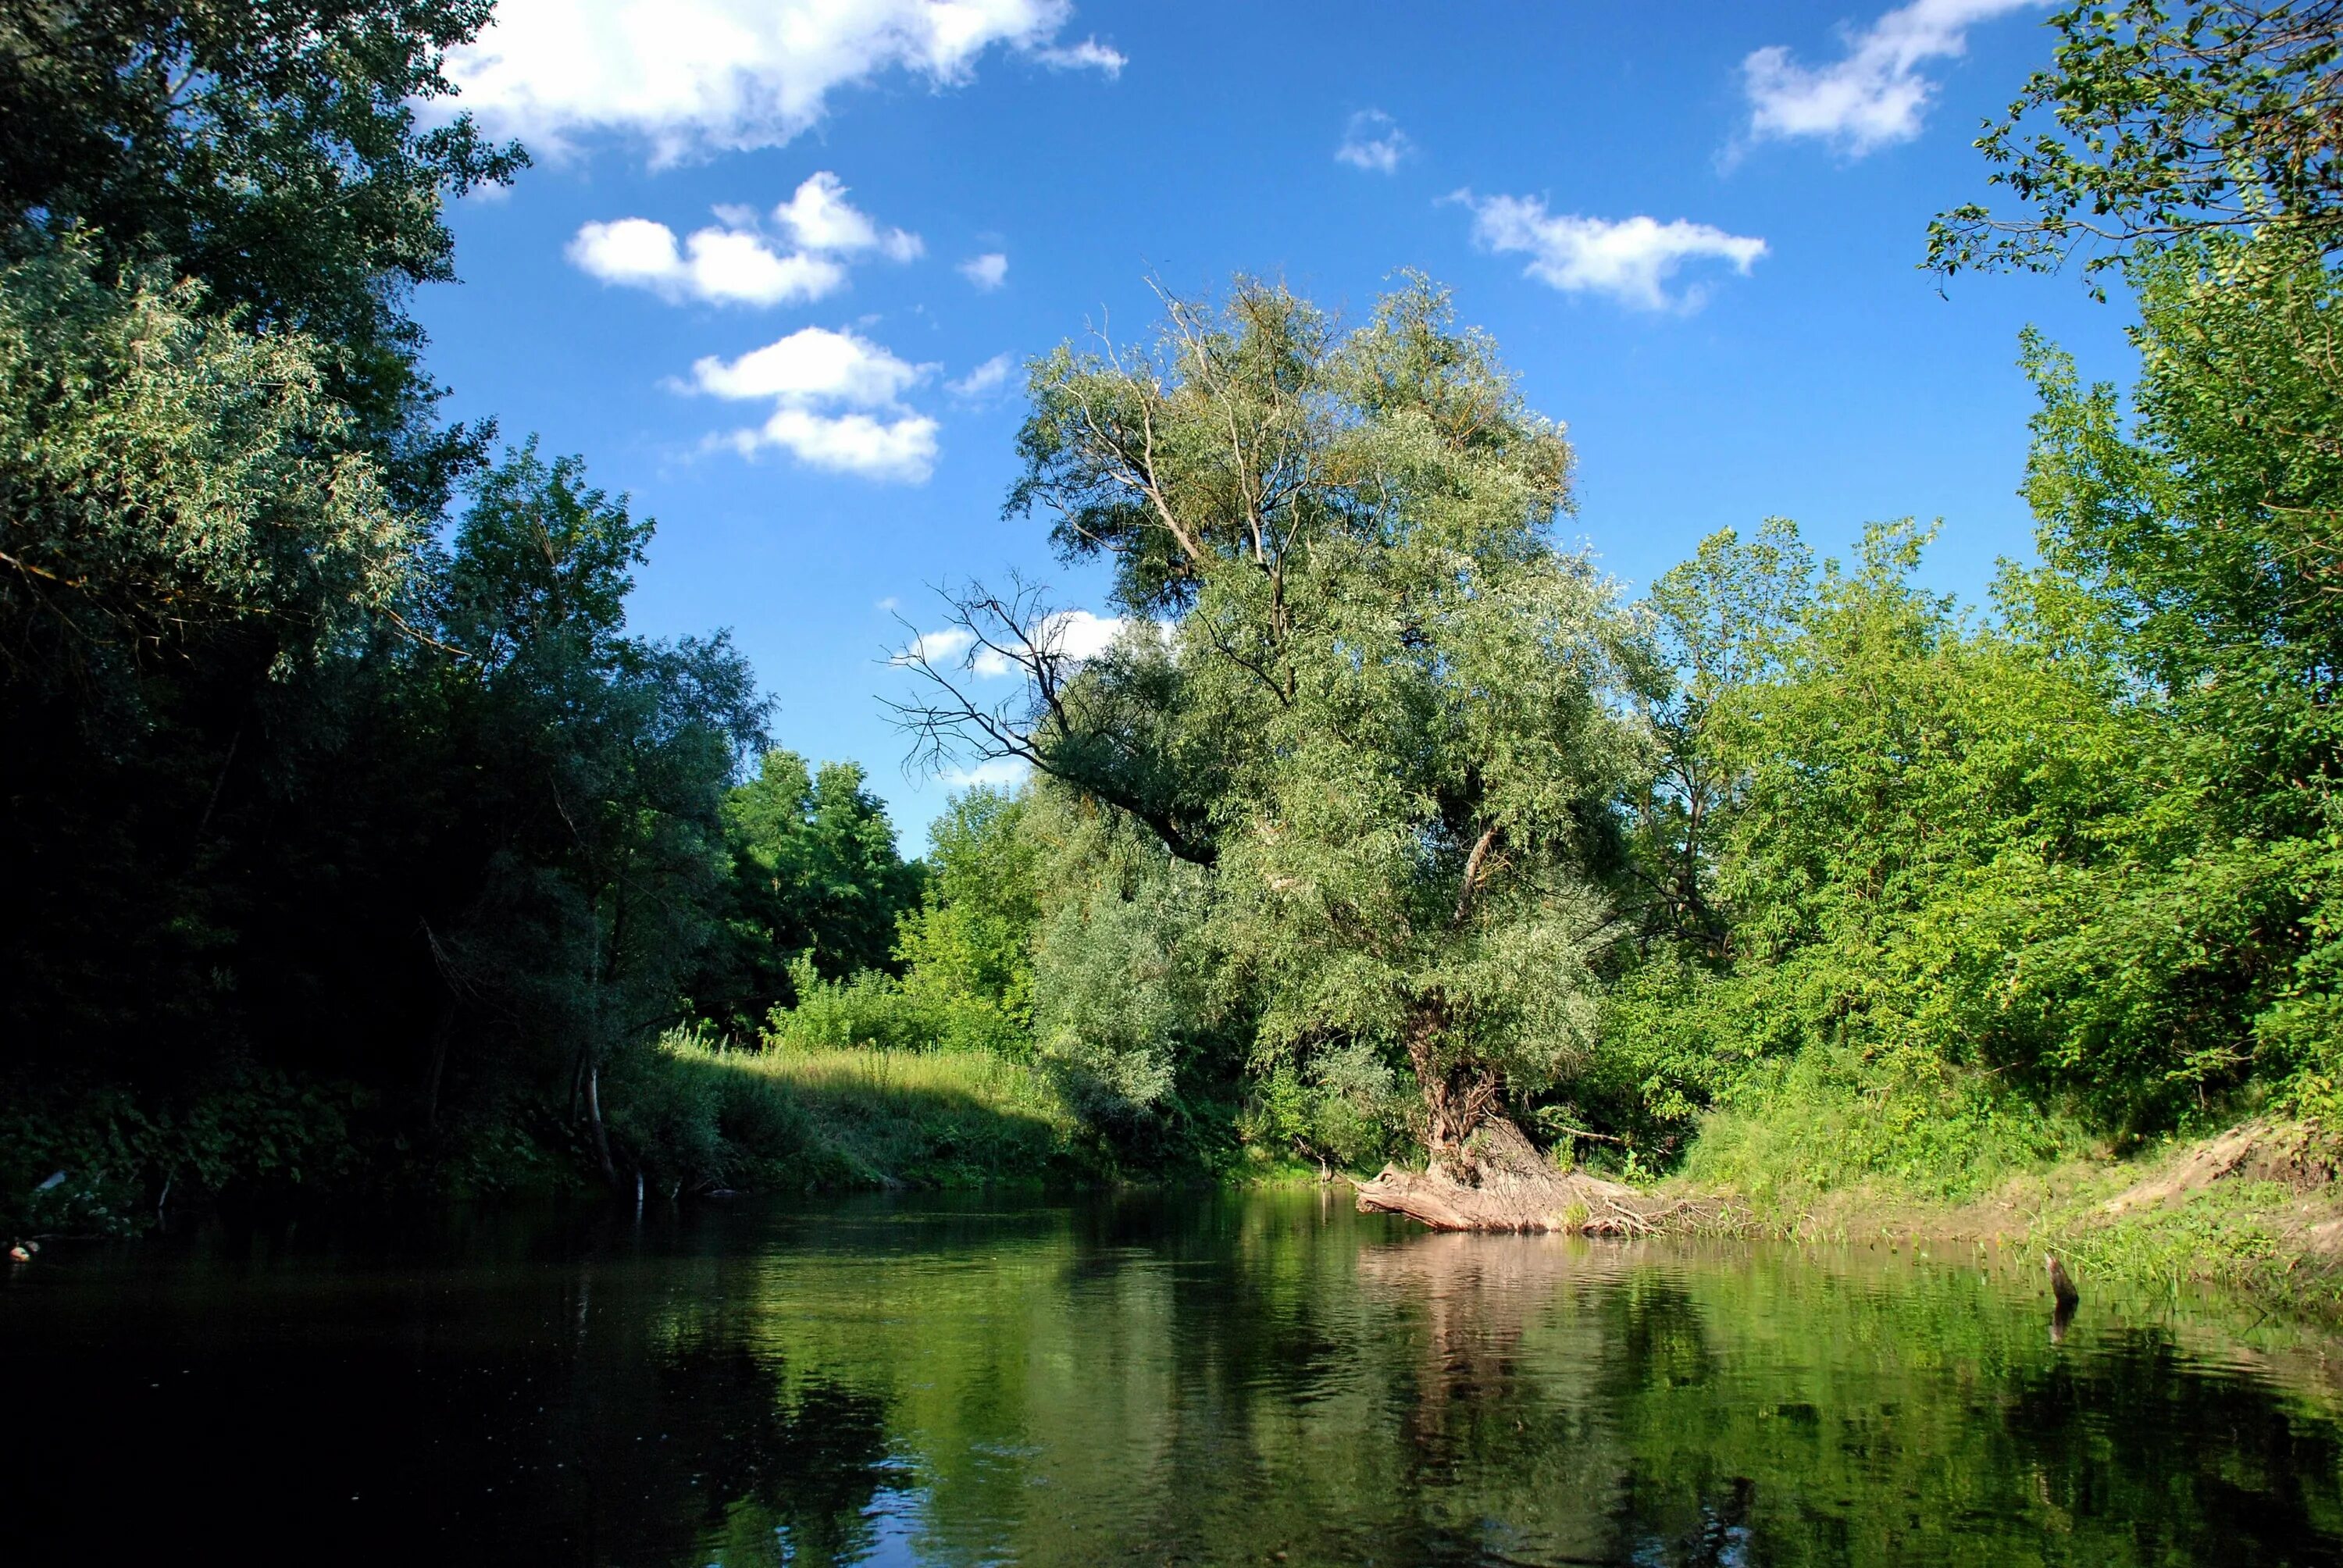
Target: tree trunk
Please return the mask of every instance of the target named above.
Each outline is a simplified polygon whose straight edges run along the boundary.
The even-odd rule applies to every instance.
[[[1484,1063],[1441,1066],[1438,1043],[1450,1023],[1445,1010],[1435,1000],[1423,1007],[1408,1029],[1407,1048],[1424,1100],[1427,1168],[1419,1173],[1387,1165],[1371,1182],[1354,1183],[1358,1211],[1400,1213],[1441,1231],[1570,1231],[1596,1234],[1645,1234],[1702,1206],[1690,1202],[1663,1203],[1622,1184],[1556,1168],[1513,1122],[1496,1112],[1504,1088],[1501,1073]]]
[[[1631,1188],[1576,1171],[1558,1171],[1509,1119],[1487,1115],[1471,1135],[1421,1173],[1388,1165],[1371,1181],[1354,1184],[1359,1211],[1399,1213],[1441,1231],[1571,1231],[1592,1234],[1649,1234],[1697,1206],[1659,1202]]]
[[[427,1074],[425,1090],[426,1110],[425,1122],[427,1129],[436,1128],[437,1112],[452,1031],[458,1010],[458,1000],[452,990],[444,1004],[435,1030]]]
[[[608,1181],[616,1189],[618,1182],[609,1148],[598,1098],[598,1062],[589,1067],[587,1077],[587,1099],[591,1130],[601,1171]]]

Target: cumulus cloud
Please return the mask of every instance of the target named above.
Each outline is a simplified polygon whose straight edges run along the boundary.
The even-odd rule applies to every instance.
[[[476,42],[449,52],[446,71],[461,94],[458,105],[498,135],[517,135],[542,151],[561,152],[581,135],[610,131],[640,138],[662,164],[705,153],[781,146],[821,119],[830,94],[899,69],[939,86],[965,81],[988,50],[1011,49],[1055,68],[1119,73],[1125,57],[1093,39],[1064,45],[1058,37],[1073,15],[1068,0],[499,0],[493,21]]]
[[[1539,198],[1500,196],[1477,199],[1468,190],[1453,196],[1473,210],[1474,240],[1492,252],[1530,254],[1525,274],[1564,292],[1599,292],[1637,308],[1694,310],[1704,301],[1704,290],[1697,286],[1672,297],[1665,286],[1686,263],[1704,260],[1721,261],[1744,276],[1768,249],[1763,238],[1735,236],[1710,226],[1678,220],[1664,224],[1644,215],[1614,221],[1573,215],[1549,215]]]
[[[978,643],[970,630],[955,626],[918,635],[893,660],[900,666],[923,661],[939,666],[954,663],[982,679],[1001,678],[1021,668],[997,648]],[[1082,608],[1051,612],[1032,629],[1036,646],[1064,658],[1083,662],[1103,654],[1129,623],[1123,618],[1102,617]]]
[[[665,224],[639,217],[584,224],[567,250],[574,265],[606,282],[650,289],[671,300],[767,306],[822,298],[847,281],[845,259],[873,252],[907,262],[924,252],[920,237],[900,228],[884,228],[846,200],[847,188],[834,173],[820,170],[805,180],[771,215],[780,233],[797,248],[785,254],[759,230],[754,209],[733,204],[714,208],[720,226],[701,228],[681,243]]]
[[[806,251],[852,254],[876,249],[895,261],[910,261],[923,254],[924,246],[919,236],[900,228],[880,229],[874,221],[846,200],[847,188],[833,172],[819,171],[801,183],[789,199],[774,210],[774,220]]]
[[[988,292],[997,289],[1004,284],[1008,269],[1008,259],[1004,253],[993,252],[977,256],[960,263],[958,268],[961,275],[980,290]]]
[[[935,664],[944,662],[962,656],[974,641],[973,634],[966,628],[954,627],[920,634],[891,661],[900,665]]]
[[[1128,624],[1123,618],[1101,617],[1082,608],[1052,612],[1034,630],[1035,640],[1041,648],[1062,658],[1078,661],[1094,658],[1105,652]],[[1015,668],[1003,655],[990,648],[976,648],[968,666],[979,678],[992,678],[1007,675]]]
[[[855,333],[809,327],[729,362],[718,357],[703,357],[693,364],[694,381],[700,390],[727,398],[776,397],[796,401],[836,401],[864,407],[887,406],[927,376],[931,367],[913,365]]]
[[[1916,136],[1936,85],[1918,69],[1929,61],[1963,55],[1968,27],[2015,11],[2037,8],[2048,0],[1916,0],[1886,13],[1860,33],[1843,28],[1844,57],[1817,68],[1800,65],[1785,46],[1773,45],[1752,52],[1744,62],[1745,83],[1751,106],[1750,135],[1756,138],[1816,137],[1829,141],[1853,156]]]
[[[812,467],[882,480],[921,484],[930,476],[939,452],[937,421],[900,406],[900,396],[931,374],[933,366],[912,365],[857,334],[809,327],[730,361],[710,356],[694,363],[693,384],[701,392],[732,400],[772,400],[775,409],[762,426],[735,432],[724,441],[746,457],[776,446]]]
[[[1390,116],[1378,109],[1365,109],[1351,116],[1342,140],[1335,152],[1336,160],[1364,170],[1390,175],[1413,150],[1413,144]]]
[[[845,282],[845,268],[827,257],[804,254],[779,255],[757,234],[717,226],[700,229],[681,243],[666,225],[639,217],[591,223],[580,226],[567,253],[575,266],[607,283],[647,288],[669,299],[766,306],[817,299],[832,292]]]
[[[976,397],[996,389],[1005,384],[1015,367],[1014,356],[1005,352],[997,355],[976,367],[961,378],[946,383],[947,390],[960,397]]]

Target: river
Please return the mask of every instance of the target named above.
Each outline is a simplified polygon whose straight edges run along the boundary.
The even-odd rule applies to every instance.
[[[1426,1235],[1319,1190],[1045,1201],[959,1197],[490,1214],[386,1234],[226,1228],[107,1249],[56,1245],[0,1281],[0,1382],[12,1452],[0,1555],[15,1562],[226,1561],[670,1564],[1205,1564],[2316,1563],[2343,1562],[2343,1408],[2324,1342],[2204,1305],[2094,1290],[2058,1341],[2037,1275],[1987,1253]]]

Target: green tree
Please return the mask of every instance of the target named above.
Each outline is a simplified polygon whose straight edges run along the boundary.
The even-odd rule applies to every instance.
[[[2031,210],[2024,216],[1998,216],[1976,203],[1945,212],[1930,225],[1927,265],[1946,276],[1965,267],[2054,270],[2077,254],[2088,254],[2086,275],[2096,275],[2214,234],[2277,231],[2317,254],[2331,255],[2343,241],[2343,145],[2334,129],[2343,107],[2343,5],[2332,0],[2127,0],[2072,5],[2050,19],[2059,36],[2051,67],[2034,73],[2006,115],[1976,143],[1992,167],[1990,182],[2007,189]]]
[[[766,752],[756,776],[733,788],[724,804],[724,826],[732,867],[725,940],[695,990],[704,1010],[725,1017],[735,1030],[753,1032],[771,1008],[798,1000],[790,966],[801,954],[822,979],[835,980],[892,966],[898,922],[920,897],[920,869],[901,859],[883,804],[867,789],[863,770],[854,763],[825,763],[815,772],[793,751]]]
[[[541,1081],[567,1080],[573,1113],[583,1111],[604,1174],[614,1174],[600,1101],[601,1077],[615,1057],[647,1050],[659,1032],[687,1016],[682,992],[701,950],[714,934],[726,863],[723,807],[739,758],[762,744],[769,704],[757,696],[749,669],[725,637],[661,645],[626,635],[623,606],[654,525],[587,482],[577,458],[540,459],[532,443],[484,476],[458,529],[447,578],[448,639],[471,654],[454,669],[456,721],[468,731],[463,751],[482,764],[467,802],[486,819],[489,859],[468,918],[448,941],[456,980],[465,993],[489,1000]]]
[[[1223,998],[1248,1010],[1258,1067],[1290,1063],[1329,1082],[1362,1051],[1413,1073],[1421,1096],[1421,1133],[1437,1158],[1450,1158],[1506,1097],[1535,1094],[1586,1049],[1594,1008],[1589,957],[1609,923],[1594,878],[1616,862],[1616,829],[1608,807],[1639,746],[1608,699],[1623,623],[1607,586],[1549,537],[1566,503],[1570,452],[1558,428],[1525,407],[1486,337],[1453,327],[1445,295],[1412,280],[1349,333],[1283,289],[1243,281],[1219,312],[1172,300],[1154,346],[1082,355],[1067,347],[1035,365],[1014,509],[1048,508],[1068,558],[1104,558],[1129,619],[1114,647],[1086,661],[1070,657],[1062,618],[1032,593],[963,598],[961,623],[1027,674],[1030,709],[980,708],[914,653],[947,695],[906,715],[931,746],[1025,758],[1044,774],[1146,826],[1172,857],[1207,877],[1192,895],[1156,878],[1128,884],[1124,893],[1202,904]],[[1044,1020],[1044,1040],[1082,1038],[1120,1061],[1166,1026],[1163,1008],[1137,996],[1105,1021]],[[1162,920],[1091,901],[1081,920],[1145,973],[1162,968]],[[1073,960],[1055,930],[1043,940],[1041,984]]]
[[[1638,608],[1643,632],[1637,700],[1656,748],[1655,766],[1630,802],[1635,839],[1629,872],[1644,894],[1644,923],[1649,937],[1681,940],[1712,960],[1727,957],[1731,923],[1715,889],[1718,861],[1744,783],[1722,751],[1718,730],[1735,695],[1777,673],[1784,642],[1811,601],[1813,558],[1788,520],[1770,518],[1745,545],[1730,528],[1704,539],[1692,558],[1660,576]]]
[[[1043,907],[1040,847],[1027,829],[1031,804],[1025,795],[979,785],[959,793],[930,829],[925,889],[919,906],[900,919],[895,957],[903,967],[906,990],[930,1003],[943,1019],[951,1043],[985,1047],[1014,1056],[1031,1049],[1035,1003],[1033,950]]]
[[[412,287],[455,276],[442,202],[480,186],[507,184],[528,160],[518,146],[491,144],[460,114],[427,129],[417,109],[453,92],[439,68],[446,50],[474,37],[491,15],[490,0],[288,0],[259,6],[230,0],[111,0],[99,5],[12,0],[0,7],[0,117],[11,129],[0,152],[0,196],[25,242],[32,235],[77,235],[124,276],[156,266],[202,284],[210,307],[259,330],[299,329],[327,348],[319,359],[332,393],[351,407],[355,438],[376,452],[401,503],[436,511],[459,471],[485,451],[484,432],[438,427],[431,414],[439,394],[417,367],[424,337],[406,309]]]

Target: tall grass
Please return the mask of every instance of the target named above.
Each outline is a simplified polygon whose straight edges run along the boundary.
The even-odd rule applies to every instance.
[[[1889,1202],[1946,1203],[1973,1200],[2019,1174],[2033,1173],[2083,1152],[2091,1141],[2081,1126],[1999,1091],[1987,1075],[1916,1050],[1869,1060],[1853,1051],[1816,1047],[1751,1076],[1704,1118],[1682,1170],[1690,1185],[1735,1191],[1764,1211],[1791,1211],[1827,1193],[1858,1191]]]
[[[757,1053],[725,1050],[689,1034],[678,1034],[662,1048],[679,1070],[713,1081],[749,1085],[786,1100],[799,1114],[810,1145],[805,1156],[809,1169],[840,1171],[852,1184],[948,1187],[998,1183],[1036,1184],[1092,1173],[1079,1127],[1052,1089],[1029,1067],[982,1052],[777,1046]]]

